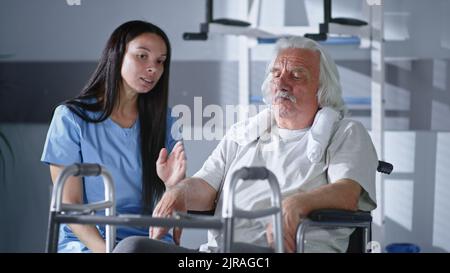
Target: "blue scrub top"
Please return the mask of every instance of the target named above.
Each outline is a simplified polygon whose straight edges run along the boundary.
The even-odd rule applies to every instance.
[[[116,206],[118,214],[141,214],[142,166],[139,141],[140,137],[139,133],[140,129],[139,120],[130,128],[123,128],[109,118],[99,123],[91,123],[85,121],[75,114],[66,106],[61,105],[56,108],[48,132],[42,156],[41,161],[48,164],[62,165],[66,166],[75,163],[97,163],[105,167],[112,175],[116,191]],[[104,185],[101,177],[84,177],[84,201],[89,203],[104,200]],[[148,236],[148,228],[132,227],[123,227],[117,226],[117,241],[132,235]],[[181,136],[180,132],[173,136],[171,130],[174,120],[170,115],[170,108],[167,116],[166,141],[165,146],[170,152]],[[67,225],[63,230],[66,238],[77,240]],[[104,236],[104,226],[99,226],[99,231]],[[100,113],[88,112],[94,117]],[[104,214],[103,210],[97,214]]]

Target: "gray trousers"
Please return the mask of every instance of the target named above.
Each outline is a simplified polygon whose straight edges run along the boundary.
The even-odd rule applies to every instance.
[[[147,237],[141,236],[131,236],[124,239],[118,243],[113,252],[116,253],[198,253],[198,250],[182,247],[157,240],[154,240]],[[272,253],[275,251],[271,248],[258,246],[246,243],[241,243],[237,242],[233,244],[231,252],[236,253]]]

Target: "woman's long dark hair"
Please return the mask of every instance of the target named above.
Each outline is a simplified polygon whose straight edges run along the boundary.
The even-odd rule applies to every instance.
[[[171,50],[169,40],[165,33],[158,27],[148,22],[140,21],[129,21],[118,27],[111,35],[104,49],[98,65],[90,80],[77,97],[64,102],[69,109],[86,121],[95,123],[102,122],[110,116],[119,97],[119,90],[122,82],[121,73],[121,68],[127,45],[131,40],[144,33],[154,33],[164,40],[167,50],[167,55],[164,65],[164,72],[155,87],[149,92],[138,95],[138,109],[140,125],[140,145],[142,161],[142,203],[143,213],[151,213],[155,205],[165,190],[164,184],[158,176],[156,170],[156,162],[160,150],[165,146],[166,132],[166,124],[168,101],[169,78]],[[97,118],[90,117],[85,111],[101,113]]]

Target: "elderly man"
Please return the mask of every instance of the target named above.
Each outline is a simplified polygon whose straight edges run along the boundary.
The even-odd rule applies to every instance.
[[[277,43],[274,57],[267,70],[267,77],[262,87],[264,99],[271,107],[251,119],[233,125],[201,168],[194,176],[174,185],[166,185],[167,190],[154,210],[153,216],[167,217],[175,211],[197,210],[202,211],[214,209],[220,216],[222,204],[221,186],[229,184],[234,171],[246,166],[264,166],[273,172],[278,179],[283,197],[284,243],[286,252],[294,252],[296,229],[301,220],[313,210],[326,208],[369,211],[375,209],[375,175],[377,163],[377,156],[368,133],[360,123],[343,118],[346,110],[342,98],[337,68],[333,61],[317,43],[309,39],[297,37],[282,39]],[[234,250],[240,252],[270,252],[273,245],[273,229],[269,218],[256,219],[235,219],[234,241],[243,242]],[[345,228],[328,230],[312,228],[307,232],[305,250],[309,252],[345,252],[352,229]],[[248,210],[260,209],[268,205],[270,193],[269,188],[260,183],[246,183],[237,185],[236,203],[238,207]],[[180,247],[167,245],[148,239],[131,238],[118,245],[116,251],[161,252],[189,251]],[[221,245],[222,234],[213,230],[208,233],[208,243],[200,249],[214,251]],[[150,237],[157,239],[168,231],[163,228],[152,228]],[[174,237],[179,241],[181,230],[174,229]]]

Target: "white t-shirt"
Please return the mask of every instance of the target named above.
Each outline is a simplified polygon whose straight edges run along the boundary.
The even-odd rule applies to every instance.
[[[282,195],[286,196],[298,191],[307,191],[345,178],[357,181],[363,189],[358,205],[358,209],[368,211],[376,209],[375,196],[375,175],[378,161],[376,153],[369,135],[364,127],[358,122],[344,119],[337,122],[324,155],[319,162],[313,163],[308,159],[306,151],[311,129],[297,130],[278,129],[272,118],[272,122],[265,129],[262,125],[261,134],[249,133],[254,137],[248,137],[248,131],[244,133],[247,137],[243,142],[238,136],[244,130],[253,130],[246,122],[233,125],[198,172],[194,176],[202,179],[209,183],[214,189],[218,190],[222,182],[226,188],[230,181],[233,173],[243,167],[256,166],[264,166],[274,173],[278,180]],[[348,246],[348,239],[353,230],[348,228],[326,229],[311,227],[306,233],[305,252],[345,252]],[[240,181],[236,188],[236,206],[242,209],[251,210],[266,208],[270,206],[270,189],[267,182],[259,181]],[[235,219],[234,240],[263,246],[267,246],[265,232],[266,226],[272,218],[267,217],[255,219]],[[212,250],[220,246],[223,238],[222,234],[216,230],[209,230],[207,247]],[[223,190],[216,206],[215,215],[222,216]]]

